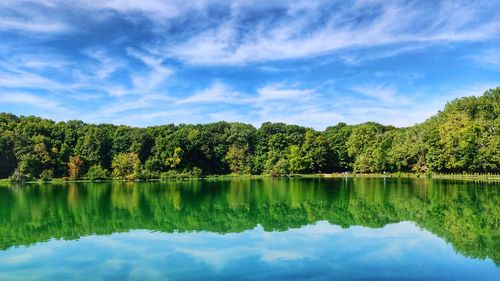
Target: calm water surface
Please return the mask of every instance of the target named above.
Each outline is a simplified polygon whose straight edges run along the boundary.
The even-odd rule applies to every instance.
[[[221,180],[151,183],[125,183],[29,185],[0,187],[0,280],[222,280],[226,279],[261,280],[500,280],[500,185],[495,184],[442,181],[387,179],[304,179],[282,180],[265,179],[261,180]]]

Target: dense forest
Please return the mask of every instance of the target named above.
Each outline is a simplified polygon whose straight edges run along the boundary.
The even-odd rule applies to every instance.
[[[221,122],[199,125],[175,124],[138,128],[106,124],[94,125],[78,121],[56,122],[31,116],[27,117],[0,113],[0,178],[9,178],[14,181],[57,178],[98,180],[111,178],[122,179],[150,179],[219,174],[262,174],[274,176],[305,173],[322,173],[352,171],[358,173],[393,172],[437,173],[477,173],[499,173],[500,166],[500,87],[486,91],[481,97],[467,97],[450,101],[444,109],[424,122],[411,127],[399,128],[371,122],[355,125],[340,123],[321,132],[300,126],[266,122],[258,129],[249,124]]]

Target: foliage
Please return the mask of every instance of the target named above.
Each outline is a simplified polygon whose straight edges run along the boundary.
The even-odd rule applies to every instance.
[[[161,173],[160,178],[160,179],[164,180],[171,179],[176,179],[195,178],[199,178],[201,177],[203,172],[200,168],[195,167],[190,170],[187,169],[182,171],[172,170],[170,170],[166,172]]]
[[[249,165],[249,161],[248,146],[243,147],[239,147],[235,145],[229,146],[229,148],[225,158],[229,163],[229,167],[232,174],[250,174],[251,171]]]
[[[16,169],[10,178],[9,178],[11,182],[20,183],[24,182],[30,179],[28,175],[24,174],[18,169]]]
[[[68,170],[69,178],[73,180],[75,180],[79,178],[81,171],[82,168],[84,163],[80,156],[73,156],[69,158],[68,166]]]
[[[109,178],[109,172],[105,169],[104,169],[99,165],[92,165],[88,170],[86,177],[91,180],[104,180]]]
[[[183,151],[181,148],[177,147],[175,147],[171,155],[166,159],[166,165],[173,169],[177,167],[181,162],[181,156]]]
[[[121,153],[113,158],[112,164],[113,172],[113,176],[119,179],[132,180],[136,179],[140,172],[140,161],[138,155],[135,153]]]
[[[43,170],[40,174],[40,180],[43,181],[51,181],[53,177],[53,171],[49,169],[47,170]]]
[[[0,134],[0,178],[7,178],[12,174],[15,169],[16,165],[16,157],[14,151],[15,144],[13,135],[11,131],[7,131]]]
[[[39,179],[44,171],[52,170],[52,177],[78,179],[93,166],[98,178],[109,177],[102,171],[111,170],[116,177],[126,179],[146,179],[202,171],[204,175],[223,174],[255,174],[282,175],[302,173],[323,173],[353,171],[359,173],[398,172],[441,173],[499,173],[500,166],[500,87],[487,91],[481,97],[467,97],[450,101],[441,112],[420,124],[406,128],[397,128],[371,122],[355,125],[340,123],[321,132],[300,126],[266,122],[258,129],[249,124],[223,122],[201,125],[166,125],[141,128],[104,124],[98,125],[86,124],[80,121],[55,122],[41,118],[0,113],[0,178]]]

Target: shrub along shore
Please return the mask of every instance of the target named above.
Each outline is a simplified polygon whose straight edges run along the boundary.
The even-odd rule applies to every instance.
[[[462,180],[475,181],[500,182],[500,174],[482,174],[478,173],[472,174],[455,174],[451,173],[447,174],[417,173],[401,173],[397,173],[375,174],[347,174],[341,173],[325,174],[321,176],[328,178],[409,178],[432,179]]]
[[[168,181],[205,180],[255,180],[272,178],[281,179],[312,178],[337,179],[368,178],[388,178],[411,179],[422,179],[426,180],[437,179],[482,182],[500,182],[500,174],[444,174],[402,173],[398,172],[396,173],[388,173],[384,174],[380,173],[364,173],[360,174],[350,173],[312,174],[294,174],[278,176],[260,175],[243,175],[239,174],[217,175],[204,175],[196,177],[184,174],[178,174],[167,178],[149,179],[138,179],[130,180],[119,178],[112,178],[96,180],[83,178],[73,180],[69,178],[55,178],[48,180],[36,180],[26,181],[23,183],[85,183],[108,182],[123,182],[127,181],[140,182],[145,182],[149,181],[154,182]],[[7,184],[18,183],[9,178],[7,179],[0,179],[0,185]]]
[[[332,176],[395,175],[417,177],[430,175],[434,178],[492,178],[484,175],[500,173],[500,88],[486,91],[481,97],[466,97],[449,102],[444,109],[424,122],[410,127],[398,128],[371,122],[355,125],[340,123],[321,131],[295,125],[265,122],[258,129],[249,124],[221,122],[193,125],[188,124],[155,126],[143,128],[105,124],[95,125],[78,121],[58,122],[31,116],[18,116],[0,112],[0,177],[14,182],[62,180],[141,180],[206,177],[213,175],[255,175],[278,176],[317,174]]]

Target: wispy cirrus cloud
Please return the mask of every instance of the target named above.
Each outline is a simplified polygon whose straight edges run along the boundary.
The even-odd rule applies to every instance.
[[[141,126],[160,123],[207,122],[222,120],[241,121],[257,125],[266,121],[295,123],[320,129],[338,122],[356,123],[370,120],[401,126],[423,121],[458,94],[478,94],[500,83],[497,43],[500,38],[500,17],[495,13],[500,7],[496,1],[387,1],[377,0],[325,1],[293,0],[256,2],[248,0],[229,1],[213,0],[178,1],[172,0],[119,1],[115,0],[5,0],[0,2],[0,92],[6,100],[0,106],[0,111],[48,116],[49,107],[62,109],[91,122],[114,122]],[[472,88],[462,92],[457,88]]]
[[[303,99],[307,99],[311,97],[314,93],[314,89],[298,89],[291,87],[287,87],[286,85],[278,84],[270,84],[272,85],[267,85],[261,88],[257,89],[258,95],[258,103],[274,100],[284,100]]]
[[[57,32],[61,32],[66,30],[66,26],[64,24],[45,21],[41,21],[25,20],[16,19],[0,18],[0,30],[12,30],[32,32],[39,32],[48,33]]]
[[[50,34],[66,32],[70,31],[70,26],[61,18],[52,16],[48,13],[46,8],[50,7],[51,1],[31,1],[21,0],[17,1],[13,0],[6,0],[0,3],[0,9],[3,11],[0,14],[0,31],[13,31],[36,34]]]
[[[178,100],[177,103],[181,104],[202,103],[208,104],[215,103],[238,104],[245,103],[249,103],[249,97],[242,95],[242,94],[232,90],[226,85],[220,81],[216,81],[208,87],[200,91],[195,92],[193,95]]]
[[[472,60],[479,65],[482,66],[494,68],[500,68],[500,48],[488,48],[476,54],[470,55],[466,57]]]
[[[101,1],[68,1],[73,9],[85,11],[98,18],[118,16],[135,23],[140,18],[147,19],[156,36],[155,42],[144,42],[143,46],[169,57],[195,64],[236,64],[273,60],[293,59],[327,54],[351,48],[355,49],[398,44],[424,45],[451,42],[464,42],[488,40],[499,35],[500,17],[487,11],[497,6],[491,1],[416,2],[412,1],[314,1],[271,1],[257,5],[250,1],[234,1],[230,2],[203,0],[189,2],[152,0],[140,1],[121,1],[109,0]],[[88,18],[68,17],[66,1],[8,1],[3,5],[9,17],[0,17],[6,30],[19,28],[35,32],[43,30],[59,31],[72,27],[81,28],[77,31],[82,33],[82,25]],[[50,18],[43,12],[51,12],[54,16]],[[30,3],[34,8],[25,9]],[[407,46],[400,50],[409,50]],[[274,11],[266,14],[265,10]]]
[[[148,91],[153,90],[164,82],[167,77],[173,73],[172,69],[163,65],[163,59],[156,56],[139,51],[131,48],[127,48],[127,54],[132,57],[140,61],[148,67],[148,71],[144,71],[143,73],[139,74],[133,74],[131,77],[136,90],[143,91]]]
[[[320,128],[339,121],[342,117],[340,113],[331,112],[327,107],[317,105],[319,104],[325,105],[325,98],[318,94],[315,89],[300,87],[296,85],[289,85],[285,83],[271,83],[258,88],[253,92],[242,93],[231,90],[229,86],[217,81],[205,89],[197,92],[193,95],[182,99],[177,100],[176,104],[187,106],[196,104],[212,108],[214,104],[221,105],[244,106],[244,112],[234,109],[223,109],[215,111],[205,109],[198,113],[210,117],[204,121],[207,122],[222,120],[237,121],[251,123],[257,126],[266,121],[283,122],[302,124],[313,127]]]
[[[302,10],[299,16],[289,12],[279,19],[264,19],[257,22],[253,28],[240,33],[242,19],[231,17],[213,27],[195,34],[185,41],[172,44],[165,48],[166,52],[177,58],[193,64],[237,64],[273,60],[293,59],[327,54],[351,48],[357,49],[398,44],[418,44],[419,47],[435,43],[481,41],[499,36],[500,17],[492,16],[489,21],[477,22],[477,18],[482,14],[481,10],[489,6],[485,0],[464,5],[439,3],[430,7],[424,4],[419,6],[414,2],[388,1],[357,1],[353,8],[340,5],[334,9],[328,17],[321,14],[322,6]],[[372,9],[374,13],[363,15],[363,9]],[[399,50],[408,51],[416,46],[407,46]],[[323,23],[315,23],[319,16]],[[435,9],[436,12],[429,13],[429,9]]]
[[[17,105],[27,105],[36,108],[46,110],[52,110],[61,111],[62,109],[59,103],[50,98],[43,98],[36,95],[27,93],[19,92],[12,92],[8,93],[0,93],[0,104]]]
[[[407,104],[413,102],[410,96],[399,93],[398,92],[394,85],[367,84],[365,85],[357,85],[352,87],[351,90],[364,96],[381,102],[385,104],[399,104],[397,105]]]

